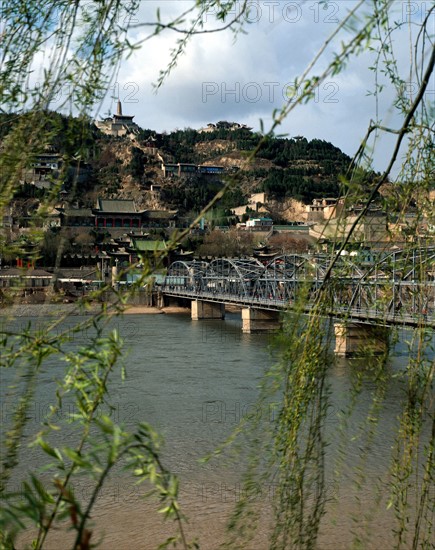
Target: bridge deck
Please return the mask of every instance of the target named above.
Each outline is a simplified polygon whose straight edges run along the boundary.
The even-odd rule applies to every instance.
[[[324,311],[324,315],[350,321],[371,323],[376,322],[376,324],[388,326],[399,325],[412,327],[425,326],[429,328],[435,328],[435,315],[419,315],[421,316],[412,315],[395,311],[390,313],[380,309],[366,309],[336,306],[333,310]],[[176,289],[171,290],[166,287],[163,291],[164,295],[193,300],[200,300],[217,303],[221,303],[234,305],[242,307],[248,307],[276,311],[284,311],[293,308],[295,304],[284,300],[273,298],[263,298],[257,297],[215,292],[195,292],[190,290]],[[304,309],[307,314],[312,310],[313,302],[307,302]]]
[[[254,258],[218,258],[209,262],[197,261],[187,262],[175,261],[169,268],[162,290],[164,294],[195,300],[223,303],[267,310],[282,310],[295,307],[301,295],[307,297],[304,309],[308,315],[318,300],[320,288],[325,298],[322,302],[322,314],[355,321],[388,325],[420,326],[435,327],[435,246],[411,250],[400,250],[381,255],[373,262],[357,262],[346,256],[333,258],[324,254],[283,255],[275,258],[265,265]],[[326,301],[330,310],[324,310]]]

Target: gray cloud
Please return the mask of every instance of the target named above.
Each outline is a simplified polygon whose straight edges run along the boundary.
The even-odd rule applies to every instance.
[[[119,96],[124,102],[124,110],[136,116],[135,120],[143,127],[160,131],[188,127],[196,128],[218,120],[233,120],[246,123],[258,130],[260,117],[270,124],[272,110],[282,107],[286,94],[286,87],[302,72],[334,28],[334,21],[343,18],[354,2],[342,1],[328,2],[324,10],[318,2],[285,2],[259,1],[250,14],[252,23],[246,26],[247,34],[240,34],[235,42],[230,32],[195,36],[187,50],[158,94],[154,94],[151,84],[157,80],[160,71],[166,67],[177,36],[169,31],[148,42],[124,63],[119,74]],[[278,131],[292,135],[300,134],[310,138],[316,137],[330,141],[350,155],[355,152],[367,128],[369,121],[376,116],[375,99],[366,93],[374,88],[374,76],[368,67],[373,64],[373,57],[366,52],[351,62],[343,73],[327,80],[319,89],[314,101],[294,110]],[[167,0],[163,2],[143,2],[137,17],[139,21],[150,20],[159,4],[170,18],[192,4],[188,2]],[[390,107],[393,97],[391,87],[386,87],[378,103],[380,117],[395,126],[400,121]],[[396,44],[399,67],[403,68],[405,79],[409,46],[405,40]],[[391,146],[391,139],[382,139],[376,159],[376,167],[381,170]],[[335,41],[327,50],[315,74],[319,74],[333,55],[340,42]],[[397,2],[397,17],[403,17],[405,3]],[[143,30],[133,31],[132,37],[139,40],[145,36]],[[113,107],[107,100],[102,108],[104,112]],[[207,26],[213,18],[211,13],[207,18]],[[162,21],[167,16],[162,12]]]

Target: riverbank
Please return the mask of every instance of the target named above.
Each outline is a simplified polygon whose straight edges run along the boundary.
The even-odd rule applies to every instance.
[[[101,311],[101,304],[94,304],[89,306],[85,309],[81,308],[75,303],[65,304],[61,303],[55,304],[45,303],[47,304],[19,304],[7,306],[0,309],[0,317],[6,318],[29,317],[57,317],[66,316],[93,315]],[[190,314],[190,308],[171,306],[160,308],[151,306],[137,305],[127,305],[123,313],[128,315],[135,314],[151,315],[164,314]]]
[[[167,306],[162,308],[153,307],[149,306],[138,306],[134,305],[129,307],[123,312],[126,314],[190,314],[191,308],[187,307]],[[230,304],[225,304],[225,311],[228,313],[235,313],[240,312],[241,308]]]
[[[127,308],[124,312],[124,314],[190,314],[190,308],[171,306],[160,308],[148,306],[143,306],[127,306]]]

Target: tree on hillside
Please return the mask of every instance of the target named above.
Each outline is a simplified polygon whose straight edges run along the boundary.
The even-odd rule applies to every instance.
[[[280,360],[267,375],[261,389],[259,407],[279,401],[279,413],[273,427],[256,418],[242,424],[216,454],[224,453],[240,435],[248,462],[241,493],[229,523],[228,547],[247,548],[260,517],[251,488],[268,484],[273,487],[273,521],[269,539],[271,549],[315,549],[329,500],[326,478],[336,467],[328,463],[326,425],[331,404],[328,382],[330,332],[324,319],[331,311],[330,291],[337,283],[331,274],[365,215],[396,167],[402,209],[417,196],[424,197],[422,209],[433,215],[433,203],[426,199],[433,188],[433,106],[429,95],[435,60],[433,29],[434,6],[430,5],[420,20],[412,19],[412,8],[404,10],[402,19],[396,19],[395,3],[388,0],[358,0],[350,5],[348,13],[332,27],[330,36],[302,74],[294,78],[294,90],[280,110],[273,112],[271,126],[264,129],[252,155],[266,150],[283,121],[304,104],[315,99],[317,90],[331,77],[344,73],[357,56],[369,53],[374,77],[371,91],[376,105],[372,120],[367,121],[367,133],[342,179],[342,192],[347,205],[363,204],[329,259],[311,314],[306,316],[302,295],[297,308],[286,316],[280,342]],[[0,519],[0,545],[7,549],[16,548],[18,537],[29,524],[34,527],[33,549],[47,548],[48,535],[65,519],[73,535],[72,548],[88,549],[97,536],[88,524],[97,495],[115,466],[120,463],[139,481],[146,481],[158,496],[161,513],[177,523],[176,543],[188,549],[178,498],[178,482],[161,461],[160,441],[152,427],[144,421],[130,434],[106,414],[112,405],[107,394],[107,383],[122,358],[122,343],[116,331],[104,335],[109,313],[120,313],[129,295],[114,294],[111,305],[103,304],[96,314],[71,330],[63,330],[59,319],[43,329],[26,329],[16,335],[9,326],[1,327],[1,368],[22,374],[19,383],[11,387],[11,420],[2,439],[0,485],[3,503]],[[90,113],[109,87],[123,57],[165,32],[178,37],[168,66],[161,71],[156,87],[162,87],[196,35],[229,30],[246,32],[254,4],[244,0],[193,0],[185,12],[171,21],[163,20],[158,12],[154,21],[135,21],[140,0],[103,0],[98,2],[61,0],[29,0],[25,2],[10,1],[1,3],[2,42],[0,82],[1,108],[10,116],[25,113],[3,138],[0,163],[0,212],[2,220],[19,184],[21,171],[32,156],[43,151],[64,128],[63,120],[47,121],[47,110],[60,93],[63,106],[73,108],[82,118],[69,139],[71,156],[85,156]],[[364,382],[374,387],[365,425],[359,427],[358,467],[354,484],[363,485],[365,472],[390,376],[401,376],[404,390],[388,481],[383,487],[388,491],[386,506],[394,512],[394,520],[388,527],[396,548],[430,548],[433,544],[433,477],[435,469],[435,416],[433,406],[434,363],[427,313],[419,321],[409,344],[406,371],[392,374],[386,367],[387,357],[370,361],[370,370],[358,373],[351,391],[355,408]],[[36,434],[27,434],[29,408],[40,385],[44,383],[44,367],[49,359],[62,366],[48,412]],[[34,470],[23,479],[20,469],[20,451],[29,438],[52,465],[43,476]],[[384,160],[383,173],[361,179],[360,174],[371,174],[374,149],[383,133],[395,138],[392,154]],[[55,434],[66,427],[56,419],[67,399],[71,399],[77,412],[71,419],[69,444],[59,449],[53,443]],[[370,529],[364,523],[371,518],[356,517],[354,546],[363,548]],[[401,43],[406,35],[410,54],[406,70],[399,66],[395,55],[396,37]],[[342,411],[341,457],[354,438],[348,427],[351,411]],[[389,126],[381,108],[381,99],[387,90],[399,124]],[[88,342],[72,350],[68,345],[72,334],[89,327],[94,331]],[[82,498],[73,492],[73,483],[80,474],[85,476],[91,492]],[[43,246],[45,232],[35,224],[29,231],[31,242]],[[422,285],[433,285],[433,267],[416,272]],[[415,237],[408,258],[420,244],[417,217],[410,227]],[[127,33],[132,28],[149,33],[136,44]],[[395,194],[384,198],[385,209],[397,210]],[[46,61],[37,87],[32,80],[34,69]],[[56,191],[44,200],[46,209],[57,202]],[[308,144],[299,137],[293,147],[306,151]],[[24,498],[14,490],[15,483],[24,481]],[[330,153],[317,144],[310,156]],[[386,304],[390,297],[387,292],[378,299]],[[107,287],[94,297],[101,300]],[[413,7],[414,2],[403,2],[405,8]],[[216,26],[210,29],[210,13]],[[59,245],[56,266],[63,248]],[[373,509],[381,499],[373,498]],[[136,286],[146,284],[142,277]],[[416,83],[410,94],[409,83]],[[77,136],[82,136],[77,151]]]

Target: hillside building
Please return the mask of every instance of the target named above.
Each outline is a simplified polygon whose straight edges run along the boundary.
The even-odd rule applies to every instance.
[[[225,173],[225,169],[223,166],[209,165],[199,165],[187,163],[166,163],[162,162],[161,167],[164,177],[178,176],[177,177],[193,175],[219,176]]]
[[[48,146],[44,152],[39,154],[35,155],[30,164],[27,168],[23,169],[21,177],[21,184],[30,184],[40,189],[49,189],[58,179],[62,168],[63,162],[62,156],[53,148],[55,147]]]
[[[213,123],[208,123],[206,127],[198,129],[198,133],[209,133],[217,131],[221,129],[232,131],[244,129],[251,131],[253,127],[248,127],[247,125],[234,122],[220,121],[215,124]]]
[[[319,199],[313,199],[312,204],[306,206],[306,220],[308,221],[317,222],[336,218],[340,216],[344,208],[344,200],[335,198],[323,198]]]
[[[95,124],[100,131],[107,135],[111,135],[116,137],[131,136],[135,136],[140,131],[140,127],[133,121],[134,115],[124,115],[122,111],[122,105],[120,100],[117,101],[117,112],[111,117],[109,117],[101,121],[95,121]]]

